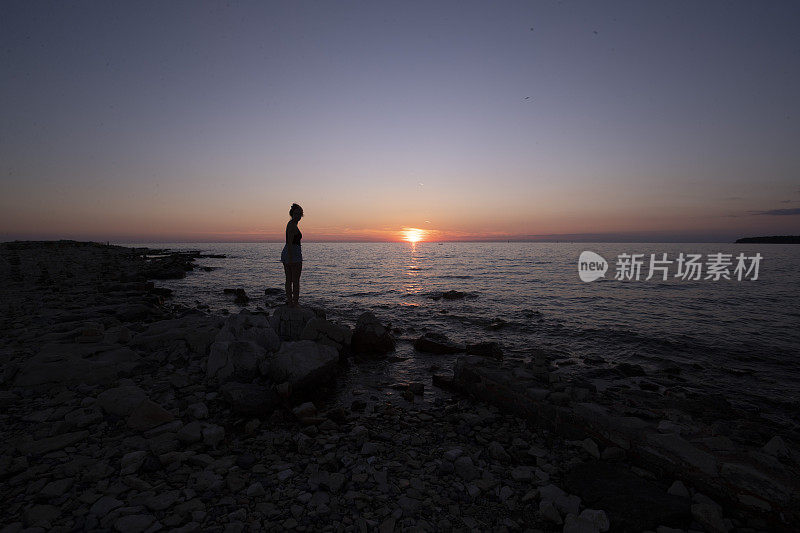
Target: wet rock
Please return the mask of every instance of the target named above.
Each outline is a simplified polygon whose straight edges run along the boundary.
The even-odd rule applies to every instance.
[[[432,332],[424,334],[414,341],[413,347],[420,352],[438,354],[451,354],[464,351],[464,347],[457,344],[451,341],[443,334]]]
[[[469,297],[476,297],[467,293],[455,290],[449,290],[447,291],[439,292],[435,292],[428,295],[428,298],[434,300],[438,300],[442,299],[447,300],[457,300]]]
[[[238,305],[246,305],[249,303],[250,299],[243,288],[237,288],[235,289],[231,288],[227,288],[222,291],[226,294],[231,294],[235,296],[234,303]]]
[[[338,353],[334,348],[307,340],[294,342],[284,342],[278,351],[261,365],[261,372],[277,383],[288,382],[293,392],[308,390],[312,388],[329,382],[335,378],[339,357]]]
[[[396,342],[389,329],[380,323],[376,317],[371,312],[365,312],[358,317],[356,325],[352,335],[352,348],[355,353],[365,355],[375,355],[380,356],[395,350]]]
[[[631,377],[646,376],[646,372],[644,370],[640,365],[624,362],[616,364],[613,368],[620,374],[627,377]]]
[[[469,355],[477,355],[499,360],[503,358],[503,351],[499,343],[493,341],[491,342],[481,342],[474,344],[466,344],[466,353]]]

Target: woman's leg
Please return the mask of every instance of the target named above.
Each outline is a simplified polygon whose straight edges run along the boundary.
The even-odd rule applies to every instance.
[[[299,305],[299,290],[300,285],[299,281],[302,269],[302,262],[292,265],[294,266],[292,274],[292,289],[293,291],[292,298],[294,305]]]
[[[284,262],[284,268],[286,280],[285,282],[286,304],[290,305],[292,301],[292,289],[291,285],[292,281],[292,269],[290,264]]]

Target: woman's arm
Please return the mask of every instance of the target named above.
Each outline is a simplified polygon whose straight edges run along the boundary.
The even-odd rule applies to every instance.
[[[287,223],[286,234],[286,245],[289,262],[290,263],[294,262],[292,241],[293,243],[294,236],[298,230],[297,226],[291,223],[291,221]]]

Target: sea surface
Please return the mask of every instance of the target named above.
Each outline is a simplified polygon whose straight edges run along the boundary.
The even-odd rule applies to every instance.
[[[677,243],[414,243],[309,243],[302,244],[304,261],[301,282],[301,304],[325,308],[328,317],[351,325],[367,309],[399,331],[398,357],[393,364],[351,372],[380,372],[385,382],[426,378],[433,363],[447,370],[453,359],[415,353],[409,342],[427,330],[439,332],[458,342],[499,341],[508,357],[526,358],[534,347],[551,351],[563,372],[596,374],[599,359],[605,367],[621,362],[637,363],[656,377],[668,366],[679,366],[687,386],[723,394],[735,404],[796,428],[800,417],[800,245]],[[190,272],[185,279],[157,283],[174,290],[175,302],[238,312],[231,295],[222,294],[225,288],[244,288],[251,298],[250,310],[277,304],[280,298],[264,299],[264,288],[283,288],[284,272],[279,260],[282,243],[154,243],[136,245],[227,255],[225,259],[200,259],[199,264],[214,270]],[[729,279],[706,279],[705,266],[700,281],[676,278],[677,264],[670,265],[666,282],[660,272],[647,281],[650,253],[661,259],[664,252],[670,261],[682,254],[702,254],[706,264],[709,254],[734,254]],[[578,257],[585,249],[600,254],[610,263],[604,278],[586,284],[578,276]],[[620,254],[644,254],[640,280],[615,280],[616,263]],[[738,254],[761,255],[757,279],[737,280],[733,272]],[[468,293],[462,300],[433,299],[448,289]]]

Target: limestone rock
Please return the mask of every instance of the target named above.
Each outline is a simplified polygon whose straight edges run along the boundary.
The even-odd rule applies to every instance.
[[[267,354],[266,350],[255,342],[247,340],[236,340],[232,341],[216,341],[212,344],[206,367],[206,375],[209,380],[220,383],[241,378],[248,379],[256,375],[260,364],[266,359]]]
[[[301,307],[294,307],[282,306],[275,309],[269,323],[282,341],[296,341],[301,339],[301,335],[307,323],[316,316],[312,310]]]
[[[359,315],[352,337],[352,348],[354,352],[360,354],[381,356],[395,349],[396,342],[389,329],[380,323],[373,313],[366,312]]]
[[[27,361],[17,374],[14,383],[17,387],[32,387],[39,386],[50,387],[62,384],[94,384],[109,383],[117,379],[120,374],[130,372],[138,366],[141,358],[134,352],[127,348],[102,344],[53,344],[45,344],[38,353]]]
[[[130,415],[141,403],[147,399],[146,393],[140,388],[134,385],[124,385],[103,391],[97,398],[97,405],[102,408],[105,412],[122,417]]]
[[[301,340],[312,340],[316,342],[334,347],[340,352],[351,344],[352,336],[352,331],[348,327],[334,323],[328,320],[316,316],[308,321],[302,331],[300,336]]]
[[[416,339],[414,343],[414,348],[421,352],[437,354],[451,354],[464,351],[464,347],[457,344],[448,339],[445,335],[439,333],[429,332]]]
[[[293,342],[283,342],[278,352],[269,358],[261,367],[262,373],[270,377],[273,382],[288,382],[293,392],[310,388],[330,381],[335,378],[339,357],[338,353],[334,348],[307,340]]]

